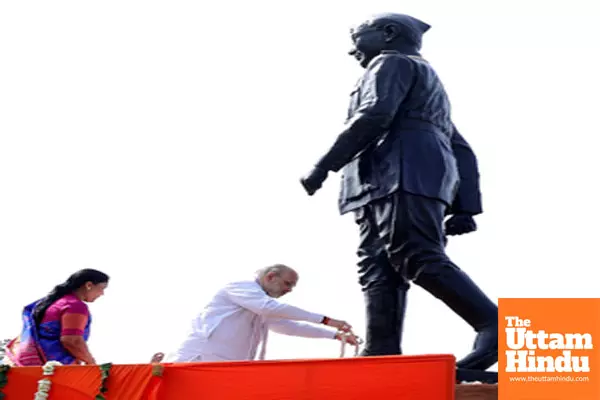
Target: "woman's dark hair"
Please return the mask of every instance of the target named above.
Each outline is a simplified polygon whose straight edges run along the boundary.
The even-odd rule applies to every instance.
[[[32,313],[36,326],[40,324],[48,307],[62,297],[73,292],[83,286],[85,283],[90,282],[94,284],[103,283],[107,283],[109,280],[109,276],[103,272],[92,269],[82,269],[73,274],[64,282],[58,285],[46,296],[38,302]]]

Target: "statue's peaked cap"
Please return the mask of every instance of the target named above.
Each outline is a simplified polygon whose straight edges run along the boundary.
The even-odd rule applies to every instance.
[[[402,28],[401,35],[415,43],[419,48],[421,45],[422,37],[431,27],[430,25],[416,18],[405,14],[391,13],[381,13],[372,16],[369,21],[369,25],[378,25],[388,23],[393,23],[397,24]]]

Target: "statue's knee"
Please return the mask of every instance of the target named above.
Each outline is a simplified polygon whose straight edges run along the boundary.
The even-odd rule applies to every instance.
[[[359,274],[358,280],[361,287],[363,291],[384,290],[390,290],[398,288],[402,281],[396,274],[395,271],[386,271],[374,269],[367,273],[363,273]]]
[[[396,272],[390,263],[386,253],[382,251],[376,254],[363,254],[363,256],[359,258],[358,269],[359,284],[361,285],[363,290],[369,290],[376,287],[396,287],[398,283],[398,277]]]
[[[418,276],[423,273],[434,274],[441,273],[444,269],[454,267],[454,264],[450,261],[445,252],[434,249],[421,249],[404,257],[401,261],[401,269],[403,277],[408,281],[413,281]]]

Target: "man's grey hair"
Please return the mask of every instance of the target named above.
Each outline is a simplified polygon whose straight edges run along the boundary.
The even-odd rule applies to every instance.
[[[259,269],[257,272],[257,276],[258,278],[262,278],[266,275],[272,272],[276,273],[278,275],[285,271],[293,271],[293,269],[286,265],[282,264],[275,264]]]

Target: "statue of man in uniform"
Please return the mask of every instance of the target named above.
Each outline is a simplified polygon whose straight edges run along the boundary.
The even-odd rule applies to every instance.
[[[461,182],[460,162],[457,151],[471,149],[452,123],[449,98],[435,70],[420,54],[422,36],[431,26],[407,15],[389,13],[375,16],[351,31],[354,47],[350,52],[365,70],[351,94],[348,117],[342,132],[301,182],[308,194],[312,195],[320,188],[330,172],[342,171],[339,204],[340,214],[353,213],[360,232],[360,242],[358,250],[359,281],[365,296],[367,331],[363,356],[401,354],[401,344],[407,292],[412,282],[439,299],[478,332],[472,351],[457,362],[457,367],[473,370],[485,370],[497,362],[498,345],[497,329],[498,307],[445,253],[446,235],[462,234],[475,230],[473,216],[482,211],[476,209],[480,199],[472,194],[473,182]],[[463,159],[467,178],[474,156],[472,152]],[[474,201],[475,207],[470,209],[467,201]]]

